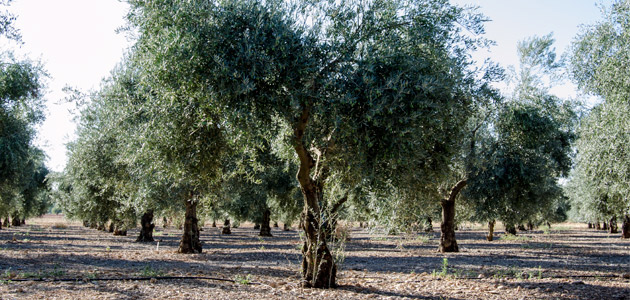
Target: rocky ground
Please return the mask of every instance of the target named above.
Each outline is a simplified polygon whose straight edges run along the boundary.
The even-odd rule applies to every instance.
[[[630,241],[620,239],[619,235],[588,229],[583,224],[559,224],[546,231],[521,232],[517,238],[506,237],[499,231],[497,241],[486,242],[483,229],[472,227],[457,231],[461,253],[441,254],[436,252],[439,233],[386,236],[358,228],[346,228],[350,240],[335,246],[335,253],[340,262],[339,287],[331,290],[304,289],[299,286],[299,232],[273,229],[274,237],[260,238],[250,224],[232,230],[232,235],[221,235],[219,229],[206,226],[201,234],[205,253],[190,255],[175,254],[181,232],[175,228],[156,228],[155,237],[160,243],[134,243],[138,230],[131,230],[128,237],[116,237],[108,233],[86,228],[56,215],[26,221],[28,225],[0,229],[0,299],[319,299],[630,299]]]

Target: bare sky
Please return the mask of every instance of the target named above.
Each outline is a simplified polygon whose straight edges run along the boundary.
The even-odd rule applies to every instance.
[[[35,59],[41,59],[50,75],[47,97],[48,116],[39,133],[39,144],[49,156],[48,166],[55,171],[62,171],[66,163],[65,143],[75,138],[74,133],[75,126],[68,110],[72,105],[59,103],[65,96],[61,89],[65,86],[75,87],[86,91],[97,88],[102,78],[106,77],[120,59],[130,43],[123,34],[117,34],[115,30],[125,24],[124,18],[127,8],[126,4],[113,0],[14,0],[8,9],[19,17],[14,25],[21,31],[24,44],[16,51]],[[533,35],[543,35],[553,32],[556,39],[559,54],[565,50],[577,33],[580,24],[591,24],[600,18],[600,11],[596,2],[608,6],[613,1],[575,0],[452,0],[453,3],[461,5],[469,4],[479,6],[481,11],[492,20],[486,24],[487,37],[497,42],[497,46],[493,47],[489,53],[478,53],[479,57],[488,56],[504,66],[517,64],[516,47],[517,42]],[[573,86],[558,87],[558,94],[574,95]]]

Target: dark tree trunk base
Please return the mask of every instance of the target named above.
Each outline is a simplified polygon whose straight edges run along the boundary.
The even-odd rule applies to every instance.
[[[459,252],[459,250],[455,235],[455,200],[462,189],[466,186],[467,182],[466,180],[461,180],[452,188],[448,197],[440,201],[442,209],[442,217],[440,243],[438,251],[443,253],[448,252]]]
[[[113,233],[114,236],[127,236],[127,231],[126,229],[122,229],[116,228]]]
[[[284,225],[283,223],[283,231],[290,231],[291,229],[290,225],[289,225],[285,223]]]
[[[625,239],[629,239],[630,237],[630,215],[625,215],[622,224],[622,238]]]
[[[493,220],[493,221],[488,222],[488,235],[486,237],[488,242],[489,241],[493,241],[494,233],[494,228],[496,223],[497,222]]]
[[[231,234],[231,229],[230,220],[228,219],[226,219],[222,228],[222,234]]]
[[[14,227],[21,226],[21,219],[16,217],[14,217],[11,222],[11,225]]]
[[[609,221],[609,233],[618,233],[618,229],[616,216],[613,216]]]
[[[185,203],[186,209],[183,233],[181,241],[177,252],[185,254],[196,253],[202,253],[202,246],[200,240],[200,235],[198,227],[198,222],[196,210],[197,204],[197,200],[195,195],[192,192],[190,197]]]
[[[154,215],[153,210],[147,210],[149,211],[145,212],[141,218],[141,230],[137,239],[136,238],[136,242],[154,242],[153,233],[155,226],[155,224],[153,224],[153,219]]]
[[[517,231],[515,226],[511,224],[505,224],[505,231],[507,234],[516,235],[517,233]]]
[[[427,232],[433,232],[433,226],[431,217],[427,217],[426,223],[426,227],[424,231]]]
[[[260,231],[259,236],[271,237],[272,236],[271,232],[270,221],[271,213],[269,209],[265,209],[263,213],[263,219],[260,225]]]

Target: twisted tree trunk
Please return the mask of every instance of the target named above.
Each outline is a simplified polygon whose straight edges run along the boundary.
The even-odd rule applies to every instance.
[[[225,219],[224,224],[222,228],[222,234],[231,234],[231,228],[230,221],[229,219]]]
[[[622,227],[622,238],[626,239],[630,238],[630,215],[625,215],[623,220]]]
[[[494,229],[496,222],[497,221],[493,220],[488,222],[488,234],[486,237],[488,242],[489,241],[493,241],[494,231]]]
[[[433,228],[432,219],[430,216],[427,216],[426,221],[426,227],[424,231],[427,232],[433,232]]]
[[[455,201],[460,191],[466,186],[467,182],[466,180],[461,180],[452,188],[450,193],[447,198],[441,200],[440,203],[442,207],[442,216],[441,231],[440,244],[438,250],[440,252],[458,252],[459,250],[455,235]]]
[[[617,219],[616,216],[612,216],[609,221],[609,232],[612,233],[618,233]]]
[[[270,237],[272,236],[271,231],[270,223],[271,211],[267,208],[263,211],[263,216],[262,221],[260,227],[260,231],[259,236],[263,236]]]
[[[505,226],[505,232],[508,234],[516,235],[517,233],[516,226],[512,224],[507,223],[503,226]]]
[[[336,286],[336,276],[337,268],[335,262],[326,242],[325,230],[321,226],[321,210],[319,204],[322,199],[322,188],[325,180],[322,175],[322,169],[316,166],[316,162],[306,146],[304,140],[305,129],[308,122],[310,111],[309,107],[304,107],[300,116],[296,121],[294,129],[294,148],[299,159],[300,163],[297,178],[303,195],[304,203],[304,208],[301,214],[300,228],[304,230],[305,236],[304,243],[302,249],[303,258],[302,263],[302,278],[304,287],[329,288]],[[315,175],[311,176],[311,171],[315,169]],[[323,154],[320,151],[320,159]]]
[[[21,219],[19,217],[15,216],[12,218],[11,225],[15,227],[17,226],[21,226]]]
[[[185,219],[182,238],[177,253],[202,253],[202,246],[200,240],[200,235],[198,226],[198,222],[196,208],[197,208],[198,200],[195,193],[191,192],[189,199],[185,203],[186,206]]]
[[[153,224],[153,220],[154,214],[153,210],[147,210],[143,215],[141,218],[141,230],[138,237],[136,241],[139,242],[154,242],[153,233],[155,226],[155,224]]]

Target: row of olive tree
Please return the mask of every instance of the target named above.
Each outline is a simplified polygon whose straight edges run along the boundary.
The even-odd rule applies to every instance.
[[[47,193],[48,189],[45,179],[49,172],[44,164],[45,156],[42,150],[35,146],[36,128],[44,119],[42,93],[44,88],[43,79],[45,73],[40,64],[29,60],[19,60],[11,52],[3,51],[0,55],[0,216],[5,218],[4,226],[8,226],[10,216],[15,227],[21,225],[27,217],[41,215],[48,210],[49,203]],[[0,12],[0,38],[5,38],[13,40],[17,43],[21,42],[19,32],[11,26],[15,17],[7,13]],[[0,1],[0,6],[7,4]]]
[[[268,226],[269,207],[290,214],[298,189],[304,202],[299,224],[304,233],[302,272],[304,285],[323,288],[336,286],[336,264],[327,243],[337,218],[344,211],[360,221],[374,217],[403,218],[402,224],[413,222],[408,213],[430,214],[442,210],[440,252],[458,251],[455,235],[455,201],[463,190],[463,203],[477,210],[476,220],[492,222],[497,218],[509,224],[545,219],[562,195],[556,180],[568,171],[572,110],[538,84],[535,68],[555,68],[550,36],[523,43],[523,68],[513,97],[506,103],[490,85],[502,75],[492,63],[481,69],[475,68],[469,53],[491,43],[482,37],[484,18],[473,11],[452,6],[445,0],[406,1],[402,0],[358,1],[152,1],[130,0],[129,26],[137,39],[127,58],[83,109],[77,140],[69,147],[70,157],[59,198],[68,213],[79,218],[129,219],[133,224],[141,212],[185,211],[184,231],[179,251],[183,253],[201,252],[197,210],[221,210]],[[289,178],[296,173],[298,182]]]
[[[579,132],[580,136],[577,143],[577,164],[567,188],[571,196],[574,216],[583,222],[609,222],[611,231],[616,231],[617,218],[623,219],[622,234],[623,238],[630,238],[630,148],[630,122],[628,118],[630,90],[628,66],[630,62],[630,27],[627,20],[630,16],[630,0],[618,0],[605,10],[603,20],[593,25],[585,27],[573,43],[571,57],[571,74],[574,80],[583,91],[600,98],[601,102],[595,106],[581,122]]]

